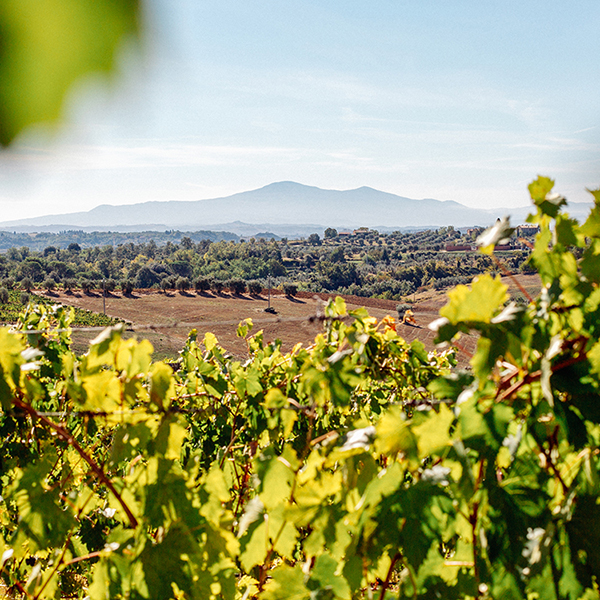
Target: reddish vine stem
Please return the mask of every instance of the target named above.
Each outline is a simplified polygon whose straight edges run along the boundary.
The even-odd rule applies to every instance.
[[[133,528],[138,527],[138,521],[110,480],[99,465],[88,455],[69,431],[61,426],[56,424],[47,417],[38,413],[34,408],[25,402],[15,396],[12,401],[15,405],[30,415],[33,419],[38,419],[56,432],[59,437],[72,446],[91,468],[94,473],[99,479],[110,491],[114,495],[126,514]]]
[[[524,385],[540,378],[542,374],[541,369],[526,375],[523,379],[516,382],[502,392],[502,387],[499,387],[498,391],[501,392],[496,397],[496,401],[500,402],[510,397]],[[552,366],[551,368],[552,374],[560,370],[583,361],[587,359],[587,355],[585,352],[581,352],[578,356],[573,356],[568,358],[563,361]],[[509,379],[505,382],[508,383]]]
[[[386,591],[389,586],[390,580],[394,569],[396,564],[401,557],[401,555],[398,551],[392,559],[390,566],[387,573],[386,578],[382,585],[381,590],[379,597],[379,600],[384,600]]]
[[[558,467],[554,463],[551,456],[551,452],[546,449],[533,428],[529,431],[537,445],[540,452],[544,457],[546,463],[550,468],[559,482],[564,492],[565,496],[569,494],[569,488],[563,478]]]

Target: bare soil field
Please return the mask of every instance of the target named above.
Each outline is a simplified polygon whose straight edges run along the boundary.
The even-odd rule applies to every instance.
[[[176,357],[192,327],[197,330],[200,339],[208,330],[216,335],[221,345],[234,355],[243,358],[246,353],[246,342],[236,336],[237,323],[249,317],[254,321],[254,333],[263,329],[265,341],[282,340],[284,350],[290,350],[297,342],[309,346],[322,328],[321,321],[311,318],[320,314],[327,299],[337,294],[299,292],[296,297],[291,298],[276,290],[272,291],[270,302],[275,314],[264,312],[268,305],[267,292],[260,296],[220,294],[168,293],[146,290],[136,290],[130,297],[114,293],[106,297],[106,314],[131,323],[132,335],[149,339],[153,344],[157,358]],[[408,341],[420,339],[429,351],[434,348],[434,333],[426,326],[438,317],[440,308],[447,302],[446,291],[425,291],[414,296],[413,310],[417,326],[397,324],[397,332]],[[349,311],[365,305],[371,315],[380,319],[387,315],[396,317],[396,301],[348,296],[344,296]],[[66,294],[61,292],[55,295],[57,302],[97,312],[103,311],[103,299],[100,294],[87,295],[82,293]],[[534,275],[518,275],[514,278],[534,297],[539,289],[539,279]],[[77,352],[84,352],[88,343],[96,333],[74,331],[73,338]],[[476,337],[466,336],[460,341],[464,351],[461,363],[466,363],[476,344]],[[505,277],[512,296],[522,295],[514,281]]]

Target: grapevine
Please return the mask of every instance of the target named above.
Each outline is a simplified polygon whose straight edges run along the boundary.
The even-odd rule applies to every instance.
[[[536,212],[528,219],[540,228],[529,260],[541,279],[540,293],[525,304],[510,303],[504,282],[487,274],[453,289],[434,326],[440,343],[454,344],[463,333],[476,332],[479,340],[469,370],[457,370],[455,350],[428,354],[420,342],[407,343],[397,335],[392,319],[375,320],[363,309],[348,313],[341,298],[327,304],[323,331],[310,346],[283,352],[278,342],[266,343],[248,319],[237,328],[249,350],[245,363],[230,357],[210,332],[200,341],[192,330],[176,364],[153,362],[151,343],[122,337],[123,325],[110,326],[95,339],[82,357],[72,351],[69,331],[74,314],[63,307],[40,305],[25,310],[12,330],[0,328],[1,469],[0,474],[0,576],[9,595],[28,598],[89,597],[94,600],[120,598],[328,599],[391,598],[597,598],[600,568],[599,448],[600,290],[600,191],[593,192],[595,204],[586,223],[580,224],[561,211],[566,200],[553,192],[553,182],[541,176],[529,187]],[[480,238],[487,254],[511,231],[505,220]]]

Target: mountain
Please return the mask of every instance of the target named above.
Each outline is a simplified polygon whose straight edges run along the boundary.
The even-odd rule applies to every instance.
[[[279,182],[257,189],[219,198],[195,201],[155,201],[123,206],[101,205],[89,211],[45,216],[0,223],[0,228],[19,230],[40,228],[49,230],[70,229],[154,230],[177,229],[184,231],[224,229],[233,221],[261,228],[257,231],[275,231],[276,226],[289,226],[290,233],[295,227],[315,231],[329,226],[341,229],[350,229],[363,226],[385,230],[413,227],[434,227],[450,225],[460,227],[492,224],[497,217],[512,214],[514,224],[521,222],[529,211],[527,207],[516,209],[473,209],[452,201],[429,199],[416,200],[366,187],[343,191],[323,189],[292,182]]]

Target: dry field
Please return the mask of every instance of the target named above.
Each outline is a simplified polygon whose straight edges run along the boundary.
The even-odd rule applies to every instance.
[[[265,313],[268,302],[266,291],[260,296],[220,294],[168,293],[145,291],[136,291],[129,297],[115,293],[106,297],[106,314],[131,322],[134,331],[130,335],[149,339],[154,346],[157,358],[176,357],[191,329],[196,328],[201,338],[207,330],[213,332],[223,347],[241,359],[246,353],[246,343],[235,335],[238,322],[250,317],[254,323],[254,332],[263,330],[265,341],[282,340],[284,350],[289,350],[298,342],[308,346],[321,329],[320,321],[309,319],[319,314],[327,298],[335,295],[300,292],[295,298],[287,297],[277,290],[271,293],[271,305],[277,314]],[[438,316],[439,310],[447,301],[445,292],[426,291],[415,295],[413,308],[417,326],[397,324],[398,333],[408,341],[419,339],[431,350],[435,335],[426,326]],[[396,316],[396,301],[345,296],[349,311],[365,305],[371,315],[380,319],[387,315]],[[58,302],[102,313],[103,303],[102,295],[69,294],[55,294]],[[533,297],[539,289],[539,279],[535,276],[519,275],[515,278]],[[74,331],[75,350],[82,352],[95,334]],[[464,337],[461,343],[467,352],[461,361],[465,363],[475,347],[475,337]],[[511,295],[522,295],[513,281],[507,278]]]

